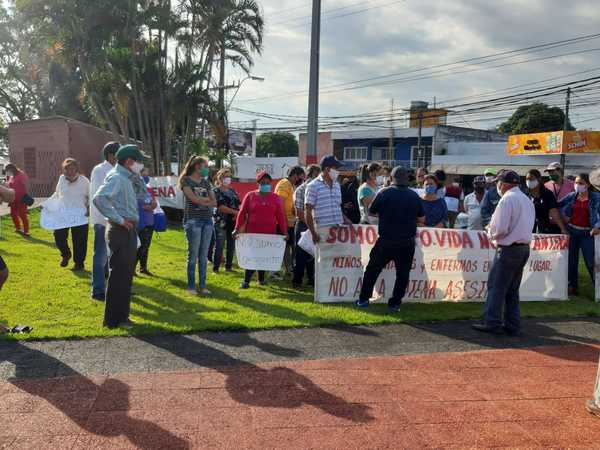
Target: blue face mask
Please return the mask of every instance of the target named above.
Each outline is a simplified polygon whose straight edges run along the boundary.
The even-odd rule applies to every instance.
[[[425,188],[425,193],[429,195],[434,194],[437,192],[437,187],[434,185],[427,185]]]
[[[146,176],[142,177],[142,178],[146,184],[148,184],[150,180],[150,177],[149,176]]]
[[[261,184],[259,187],[259,192],[262,193],[270,193],[272,189],[272,186],[269,184]]]

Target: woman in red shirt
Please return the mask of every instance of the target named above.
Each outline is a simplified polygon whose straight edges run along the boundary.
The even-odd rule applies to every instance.
[[[13,164],[7,164],[5,167],[5,172],[7,176],[7,181],[6,186],[14,190],[15,194],[14,200],[9,204],[10,208],[10,213],[17,233],[21,233],[28,238],[29,232],[28,207],[22,201],[23,196],[27,193],[27,188],[28,180],[27,175]]]
[[[287,222],[281,198],[272,192],[272,178],[265,170],[257,174],[256,179],[259,188],[257,191],[249,192],[243,199],[237,219],[234,233],[234,237],[241,233],[272,234],[280,234],[287,237]],[[247,289],[254,273],[252,270],[246,270],[244,280],[241,286],[242,289]],[[265,284],[265,271],[258,271],[258,282],[261,286]]]

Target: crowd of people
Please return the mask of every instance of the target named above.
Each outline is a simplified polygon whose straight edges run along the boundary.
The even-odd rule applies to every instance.
[[[600,233],[600,194],[583,173],[572,179],[566,178],[561,164],[553,163],[544,169],[547,182],[539,170],[532,169],[522,178],[512,171],[487,169],[468,184],[440,170],[430,173],[425,169],[391,168],[375,162],[363,165],[356,174],[343,171],[343,163],[330,154],[317,165],[291,167],[286,177],[273,186],[272,176],[262,170],[256,176],[257,188],[241,199],[232,185],[233,173],[229,167],[213,173],[208,160],[200,156],[192,156],[179,175],[178,184],[183,196],[183,227],[187,243],[187,289],[190,294],[208,296],[207,275],[209,261],[214,272],[233,270],[236,237],[242,233],[281,234],[287,242],[282,274],[256,271],[258,285],[264,285],[269,280],[289,276],[295,290],[314,287],[315,271],[314,257],[298,245],[303,233],[309,232],[315,245],[320,241],[319,228],[349,224],[378,225],[381,244],[374,247],[357,305],[366,306],[379,272],[392,260],[396,263],[397,285],[389,305],[392,310],[399,308],[408,280],[408,268],[413,258],[415,227],[456,228],[494,232],[507,227],[498,209],[505,198],[503,211],[518,208],[531,213],[518,238],[521,244],[528,242],[532,233],[569,235],[569,295],[577,295],[580,252],[594,283],[594,236]],[[149,185],[149,174],[144,165],[146,157],[137,146],[109,142],[102,150],[103,162],[94,168],[89,181],[82,173],[76,159],[68,158],[62,163],[62,172],[52,198],[60,200],[67,207],[88,211],[94,235],[91,298],[106,303],[104,325],[108,327],[130,327],[129,310],[131,286],[138,264],[140,274],[152,276],[149,266],[149,253],[154,233],[157,202]],[[15,231],[25,236],[29,235],[27,175],[12,163],[6,167],[7,181],[0,191],[3,200],[9,203]],[[73,270],[84,271],[88,241],[88,223],[54,231],[55,244],[60,256],[60,266],[65,267],[73,260]],[[518,268],[529,251],[523,246],[519,251],[508,250],[500,253],[516,253],[509,266]],[[495,285],[509,283],[512,270],[491,271],[500,278]],[[255,272],[246,270],[241,285],[242,290],[249,288]],[[0,264],[0,283],[6,279],[7,270],[3,260]],[[513,284],[509,297],[518,296],[518,284]],[[490,292],[494,292],[494,283],[490,280]],[[487,320],[498,325],[496,318]]]

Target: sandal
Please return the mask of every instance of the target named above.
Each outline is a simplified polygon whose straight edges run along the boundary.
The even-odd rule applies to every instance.
[[[29,326],[17,325],[11,329],[10,332],[10,333],[15,334],[27,334],[31,333],[32,329],[33,328]]]

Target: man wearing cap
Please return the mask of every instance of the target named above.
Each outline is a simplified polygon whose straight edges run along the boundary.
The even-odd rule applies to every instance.
[[[125,145],[120,147],[116,154],[117,166],[110,172],[94,197],[93,202],[100,212],[108,221],[106,236],[109,252],[109,274],[106,292],[106,300],[104,322],[104,326],[111,328],[121,327],[131,328],[132,324],[129,318],[132,282],[135,269],[137,252],[137,223],[139,219],[138,206],[138,200],[144,197],[146,189],[140,175],[144,166],[142,162],[146,156],[134,145]]]
[[[481,202],[481,214],[482,226],[484,229],[489,225],[491,218],[494,213],[500,199],[501,198],[497,188],[496,179],[500,173],[497,172],[493,169],[489,168],[484,171],[484,176],[486,184],[486,191]]]
[[[90,215],[94,233],[94,247],[92,277],[92,290],[91,295],[92,299],[100,301],[105,301],[107,266],[108,257],[105,236],[107,222],[105,218],[98,210],[92,201],[90,204]],[[116,153],[119,149],[120,145],[116,142],[109,142],[104,147],[102,151],[103,162],[94,167],[91,174],[90,185],[90,193],[89,198],[93,199],[95,195],[106,178],[108,174],[114,167],[116,163]]]
[[[561,202],[566,196],[575,191],[575,186],[574,182],[565,178],[562,166],[557,162],[553,162],[547,166],[547,168],[543,171],[547,173],[550,180],[544,186],[555,195],[557,201]]]
[[[535,209],[533,203],[520,189],[520,176],[513,171],[503,171],[498,178],[498,190],[502,197],[491,219],[489,233],[492,242],[498,246],[491,270],[488,277],[488,288],[487,299],[485,304],[482,323],[473,325],[476,330],[487,333],[516,335],[520,334],[520,322],[519,291],[525,266],[529,258],[532,233],[535,222]],[[504,321],[501,319],[504,308]]]
[[[464,205],[465,212],[468,216],[468,220],[467,229],[472,230],[484,230],[481,215],[481,205],[485,192],[486,182],[484,176],[476,176],[473,182],[474,192],[465,196]]]
[[[379,237],[370,254],[370,259],[364,274],[360,296],[355,305],[364,308],[369,306],[369,300],[372,296],[375,284],[382,271],[390,261],[394,261],[396,272],[396,279],[392,295],[388,301],[388,307],[391,312],[398,312],[407,288],[415,251],[415,241],[417,226],[425,226],[425,215],[420,197],[409,186],[408,173],[404,167],[398,166],[392,172],[391,179],[392,185],[379,192],[371,204],[369,210],[371,214],[379,216]]]
[[[314,243],[317,244],[320,240],[318,233],[318,228],[322,227],[339,225],[351,222],[344,217],[342,210],[342,200],[340,184],[338,182],[339,172],[338,170],[343,164],[332,155],[323,157],[320,163],[321,169],[321,175],[307,185],[305,196],[305,213],[306,223],[311,233]]]

